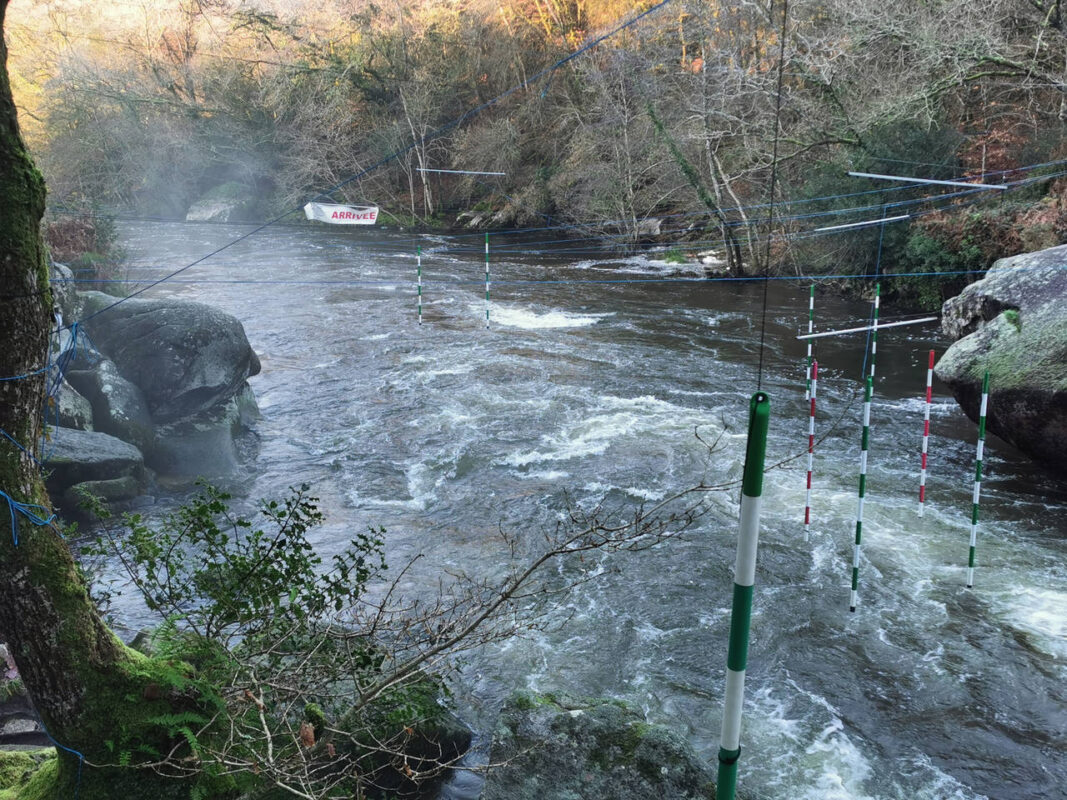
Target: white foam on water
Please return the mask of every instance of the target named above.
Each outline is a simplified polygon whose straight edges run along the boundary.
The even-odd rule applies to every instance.
[[[490,326],[499,325],[526,330],[558,329],[588,327],[613,314],[578,314],[554,310],[538,313],[528,308],[490,303]],[[471,311],[484,313],[484,304],[470,304]]]
[[[698,412],[647,396],[628,398],[604,396],[597,398],[595,408],[588,414],[578,419],[564,422],[564,429],[554,434],[543,436],[539,449],[514,452],[497,462],[505,466],[520,467],[542,462],[563,461],[604,454],[618,439],[648,433],[662,434],[681,425],[688,431],[696,420],[691,419]]]
[[[687,275],[704,276],[704,266],[698,262],[674,263],[644,255],[634,255],[625,257],[583,260],[569,266],[573,269],[580,269],[655,276]]]
[[[922,425],[922,418],[925,408],[925,396],[920,396],[913,397],[891,400],[885,400],[873,399],[872,405],[876,411],[881,410],[890,410],[915,415],[917,422],[917,427],[921,435]],[[954,416],[958,414],[958,406],[954,400],[944,400],[933,398],[931,404],[931,416]]]
[[[745,720],[752,737],[749,754],[758,747],[761,763],[773,775],[767,785],[767,796],[798,798],[802,800],[876,800],[864,791],[864,784],[872,774],[871,766],[858,747],[846,733],[844,724],[833,707],[823,697],[802,689],[790,680],[788,684],[798,692],[787,703],[776,697],[772,688],[762,688],[753,692],[752,703],[754,710]],[[804,702],[804,698],[811,702],[799,718],[795,709],[797,701]]]
[[[362,494],[356,489],[349,490],[347,496],[356,508],[394,508],[411,511],[424,511],[434,497],[434,493],[428,484],[429,471],[427,466],[420,461],[409,466],[405,471],[409,499],[387,499]]]
[[[1021,585],[998,594],[998,605],[1002,603],[1006,607],[998,613],[1008,624],[1030,635],[1030,643],[1051,655],[1067,662],[1067,592]]]
[[[443,376],[468,374],[475,370],[477,365],[473,363],[460,366],[431,370],[424,373],[428,378]]]
[[[559,481],[570,477],[571,473],[565,471],[553,470],[546,470],[544,471],[530,471],[528,472],[514,471],[510,474],[522,479],[528,479],[548,481]]]
[[[386,333],[371,335],[360,337],[360,340],[365,341],[377,341],[387,339],[393,335],[390,331]]]

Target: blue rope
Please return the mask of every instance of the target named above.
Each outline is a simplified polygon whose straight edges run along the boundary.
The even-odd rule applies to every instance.
[[[37,459],[35,455],[21,444],[7,432],[0,428],[0,436],[4,437],[26,455],[30,457],[39,467],[43,466],[42,462]]]
[[[881,209],[906,207],[941,201],[951,201],[961,198],[980,199],[985,196],[985,189],[963,190],[884,204],[875,204],[779,217],[786,222],[847,215]],[[497,250],[515,252],[522,248],[529,253],[531,245],[542,247],[560,247],[551,252],[560,254],[594,252],[587,248],[561,247],[582,242],[596,242],[625,239],[625,235],[604,233],[597,236],[546,239],[515,243],[500,243]],[[353,243],[326,244],[325,247],[350,250],[354,247],[383,247],[406,253],[407,247],[398,247],[395,240],[374,240],[360,239]],[[557,225],[522,229],[507,229],[499,232],[513,234],[556,230],[561,231],[589,227],[586,225]],[[439,254],[482,253],[481,247],[452,246],[438,248],[431,251]],[[1012,188],[1020,188],[1067,174],[1067,171],[1026,179],[1011,183]],[[138,284],[146,280],[98,279],[76,279],[76,281],[90,284],[119,283]],[[706,211],[663,215],[658,219],[667,219],[706,215]],[[164,265],[134,265],[130,269],[145,271],[170,269]],[[688,247],[721,244],[719,240],[680,242]],[[929,209],[912,212],[912,217],[944,210],[939,205]],[[453,240],[465,238],[476,234],[442,234]],[[684,227],[662,230],[661,235],[687,231]],[[790,234],[791,238],[839,232],[833,232]],[[242,266],[237,262],[216,262],[216,266]],[[744,225],[742,221],[729,221],[729,226],[738,227]],[[73,281],[60,279],[54,283],[69,283]],[[885,192],[896,190],[902,187],[889,187]],[[615,224],[620,221],[606,221],[605,225]],[[877,194],[884,190],[872,190]],[[478,238],[485,233],[477,233]]]
[[[85,759],[84,755],[78,751],[61,744],[50,734],[45,725],[38,714],[38,721],[45,736],[51,741],[54,746],[72,754],[78,757],[79,761],[75,787],[74,800],[79,797],[82,775]]]
[[[719,277],[672,277],[616,279],[493,280],[495,285],[610,285],[656,283],[693,283],[752,282],[764,280],[763,276]],[[279,280],[228,279],[198,280],[191,279],[173,282],[182,285],[273,285],[282,286],[393,287],[406,282],[402,280]],[[972,275],[986,273],[986,269],[888,273],[887,274],[865,273],[812,274],[769,276],[765,280],[805,282],[817,281],[866,280],[879,277],[883,280],[906,277],[927,277]],[[484,286],[484,280],[441,280],[423,281],[423,286]],[[1038,267],[1012,267],[1013,270],[1027,271]],[[1058,269],[1067,269],[1067,266],[1059,266]]]
[[[182,218],[125,215],[112,213],[94,215],[123,221],[175,223],[193,225],[259,225],[258,230],[281,224],[287,227],[306,228],[300,223],[279,223],[283,217],[295,213],[295,209],[269,222],[225,223],[209,221],[188,221]],[[854,197],[903,191],[922,188],[923,184],[908,184],[855,192],[784,201],[778,203],[780,207],[825,202]],[[590,228],[586,222],[537,227],[498,229],[496,233],[505,234],[528,233],[551,230],[570,230]],[[808,215],[791,215],[781,218],[785,220],[802,219],[875,209],[879,205],[871,205],[819,212]],[[1067,164],[1067,161],[1055,161],[1015,168],[1010,170],[993,171],[985,173],[986,177],[1027,171],[1045,167]],[[987,190],[975,189],[915,199],[906,202],[913,204],[977,193],[981,195]],[[1046,175],[1021,179],[1009,183],[1013,188],[1025,186],[1064,175],[1067,170]],[[706,210],[662,215],[658,219],[667,219],[707,215]],[[767,208],[765,203],[726,210],[734,213],[758,211]],[[483,232],[442,234],[454,239],[484,236]],[[66,211],[50,209],[53,213],[81,216],[86,214],[74,210]],[[368,246],[376,244],[391,245],[391,241],[376,242],[360,240],[360,246]],[[609,220],[597,224],[608,225],[625,223],[629,220]],[[596,237],[586,238],[599,240],[613,237],[610,233]],[[733,220],[730,225],[745,225],[743,221]],[[560,239],[561,242],[583,240],[579,239]],[[328,247],[346,247],[347,245],[336,244]]]
[[[52,365],[47,363],[44,367],[31,372],[20,375],[7,377],[0,377],[0,382],[4,382],[21,380],[36,376],[48,371]]]
[[[37,526],[49,526],[57,518],[54,513],[46,519],[35,512],[37,511],[48,512],[43,506],[32,504],[25,504],[15,500],[1,490],[0,497],[8,502],[14,546],[18,547],[18,528],[16,516],[16,512],[23,515],[33,524]]]

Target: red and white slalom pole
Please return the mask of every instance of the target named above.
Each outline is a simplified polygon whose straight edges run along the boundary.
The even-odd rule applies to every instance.
[[[810,505],[812,489],[813,459],[815,440],[815,421],[818,365],[816,361],[812,361],[811,366],[809,428],[807,466],[807,479],[804,523],[805,542],[810,539],[810,530],[811,512]]]
[[[921,451],[921,465],[919,487],[919,499],[918,516],[923,517],[924,513],[925,495],[928,460],[928,450],[932,396],[932,383],[935,358],[935,351],[930,349],[929,354],[926,382],[926,389],[924,413],[924,426]]]

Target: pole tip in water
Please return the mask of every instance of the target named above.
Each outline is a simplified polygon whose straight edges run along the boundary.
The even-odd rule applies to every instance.
[[[850,606],[850,607],[849,611],[854,613],[856,610],[856,606]]]

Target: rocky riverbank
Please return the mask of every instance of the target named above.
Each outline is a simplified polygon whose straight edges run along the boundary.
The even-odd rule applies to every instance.
[[[114,306],[117,298],[98,292],[75,292],[71,287],[69,271],[57,264],[53,279],[58,307],[65,321],[85,320],[75,334],[63,329],[54,342],[54,360],[64,367],[52,376],[54,387],[49,414],[49,439],[43,449],[50,493],[62,513],[75,514],[84,492],[112,501],[127,501],[145,492],[157,477],[178,480],[229,475],[255,451],[255,437],[250,427],[259,412],[247,379],[260,371],[259,361],[239,320],[208,305],[187,301],[132,298]]]

